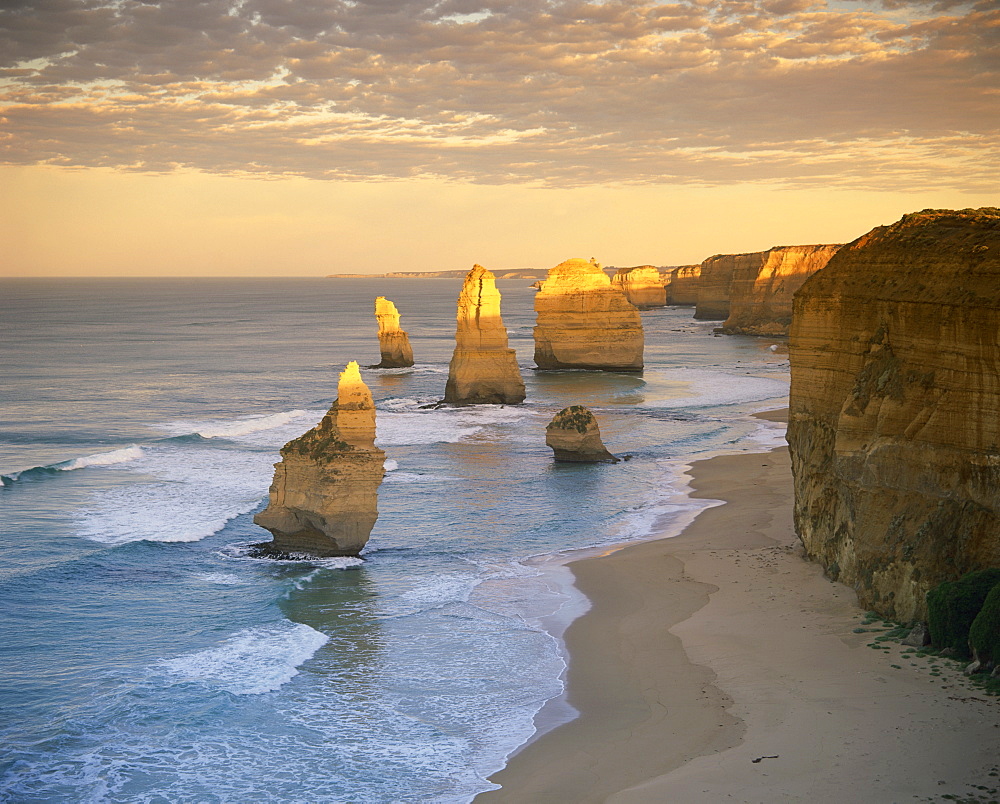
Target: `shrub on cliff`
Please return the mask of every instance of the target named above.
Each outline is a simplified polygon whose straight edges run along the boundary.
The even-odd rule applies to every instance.
[[[1000,584],[996,584],[987,596],[979,613],[970,627],[969,640],[970,647],[974,650],[977,657],[983,664],[995,664],[1000,662]]]
[[[970,654],[969,647],[970,629],[992,589],[1000,584],[1000,569],[989,569],[968,573],[956,581],[944,582],[927,593],[928,614],[928,625],[933,646],[939,649],[951,648],[961,657],[968,658]]]

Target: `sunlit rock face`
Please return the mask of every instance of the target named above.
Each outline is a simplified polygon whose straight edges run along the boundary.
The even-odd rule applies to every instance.
[[[383,477],[385,453],[375,446],[375,408],[370,391],[361,379],[357,363],[352,361],[340,375],[338,397],[320,423],[302,436],[287,443],[280,451],[282,460],[276,465],[267,508],[254,517],[254,522],[272,533],[274,541],[259,546],[263,552],[304,554],[316,556],[355,556],[365,545],[378,516],[377,503],[378,489]]]
[[[1000,566],[1000,209],[924,211],[873,231],[843,247],[796,293],[790,337],[791,382],[789,440],[793,461],[796,527],[808,554],[823,564],[828,574],[857,589],[862,606],[903,621],[925,617],[925,593],[936,584],[974,570]]]
[[[546,445],[553,450],[555,460],[559,462],[610,462],[615,463],[619,460],[606,449],[602,441],[597,420],[589,409],[583,406],[575,405],[559,411],[546,428]]]
[[[766,252],[751,253],[716,255],[708,258],[702,262],[698,288],[696,309],[694,318],[704,320],[725,320],[730,314],[730,289],[734,275],[750,272],[755,273],[763,266]]]
[[[450,364],[444,402],[454,404],[517,404],[525,399],[525,388],[518,365],[515,351],[508,347],[508,335],[502,320],[500,308],[501,296],[495,285],[495,276],[478,264],[466,276],[457,304],[456,346]]]
[[[840,247],[840,244],[775,247],[761,254],[761,259],[743,261],[734,269],[729,290],[729,315],[722,327],[727,334],[739,334],[781,336],[788,334],[792,316],[792,300],[794,294],[810,276],[825,266]]]
[[[414,365],[412,350],[407,333],[400,326],[400,315],[394,303],[384,297],[378,296],[375,301],[375,314],[379,329],[378,334],[381,358],[378,368],[388,368],[409,367]]]
[[[620,289],[613,287],[610,279],[596,262],[572,258],[552,268],[535,299],[536,322],[534,359],[539,369],[561,369],[572,368],[615,371],[640,371],[643,367],[644,336],[639,311],[626,298]]]
[[[621,290],[630,303],[640,310],[666,306],[666,289],[658,268],[648,265],[630,268],[619,269],[612,279],[612,285]]]
[[[671,270],[666,288],[667,292],[667,303],[671,305],[696,305],[698,300],[698,289],[700,281],[701,265],[682,266]]]

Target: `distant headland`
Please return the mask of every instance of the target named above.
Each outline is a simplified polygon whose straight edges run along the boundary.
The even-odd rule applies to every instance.
[[[327,275],[326,278],[346,279],[365,278],[363,279],[380,278],[459,278],[464,279],[469,271],[460,268],[459,270],[425,271],[392,272],[381,274],[339,274]],[[530,270],[519,270],[507,271],[495,274],[497,279],[544,279],[547,273],[547,269],[534,269]]]

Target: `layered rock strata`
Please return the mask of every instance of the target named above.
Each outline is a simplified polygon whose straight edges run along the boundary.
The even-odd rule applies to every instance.
[[[730,289],[734,276],[738,274],[756,274],[764,264],[766,252],[736,254],[719,254],[708,258],[702,262],[698,288],[695,318],[702,320],[724,320],[730,315]]]
[[[467,274],[457,304],[456,345],[450,365],[444,401],[453,404],[517,404],[525,399],[525,388],[518,365],[515,351],[508,346],[507,331],[502,321],[500,309],[501,296],[495,285],[495,276],[477,263]]]
[[[393,368],[414,366],[413,354],[407,333],[400,328],[400,315],[394,303],[384,297],[380,296],[375,299],[375,314],[379,329],[378,334],[380,349],[381,361],[376,368]]]
[[[646,265],[630,268],[618,269],[612,280],[612,285],[621,290],[630,303],[641,310],[666,306],[666,291],[663,280],[658,269],[654,266]]]
[[[669,272],[669,280],[665,283],[667,287],[667,303],[671,305],[696,305],[698,300],[698,290],[700,281],[701,265],[680,266]]]
[[[808,279],[796,295],[790,337],[791,379],[789,442],[793,459],[796,527],[808,554],[823,564],[830,576],[856,588],[862,606],[903,621],[925,618],[927,590],[970,571],[1000,566],[1000,209],[924,211],[876,229],[838,251],[824,268]]]
[[[735,266],[729,288],[729,315],[722,327],[727,334],[769,335],[787,335],[791,321],[793,295],[811,275],[822,269],[841,246],[835,244],[776,247],[761,254],[761,260],[745,260]]]
[[[610,279],[596,262],[572,258],[552,268],[535,299],[536,323],[534,360],[539,369],[563,369],[570,368],[629,372],[642,370],[644,338],[641,319],[637,308],[630,303],[620,289],[613,287]]]
[[[378,516],[377,493],[384,474],[385,453],[375,446],[375,408],[370,391],[361,379],[358,364],[352,361],[340,375],[337,399],[316,427],[285,445],[280,452],[282,460],[276,465],[267,508],[254,517],[254,522],[272,533],[274,541],[258,546],[263,552],[302,554],[317,556],[355,556],[364,547]]]
[[[546,428],[546,445],[553,450],[555,460],[561,462],[610,462],[615,463],[620,461],[606,449],[601,438],[598,423],[591,411],[584,406],[574,405],[558,412]]]

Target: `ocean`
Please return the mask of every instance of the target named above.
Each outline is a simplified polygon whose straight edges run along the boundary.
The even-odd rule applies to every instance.
[[[691,460],[725,452],[758,451],[783,443],[783,430],[750,414],[787,404],[788,358],[767,339],[715,336],[716,322],[694,322],[691,307],[644,311],[646,370],[641,374],[532,370],[533,293],[526,280],[499,280],[503,315],[526,382],[524,405],[427,409],[444,396],[460,279],[366,279],[86,279],[1,281],[0,533],[0,800],[12,802],[466,802],[493,785],[485,779],[536,732],[535,718],[547,701],[545,729],[574,714],[560,699],[566,662],[559,636],[588,605],[572,587],[566,562],[586,552],[681,529],[707,502],[688,498],[683,470]],[[365,366],[379,362],[373,303],[378,294],[397,303],[417,361],[413,369],[361,370],[377,404],[378,444],[387,455],[376,526],[361,559],[281,561],[249,558],[247,546],[269,538],[251,519],[264,505],[279,447],[316,424],[335,397],[338,374],[351,359]],[[593,409],[609,450],[632,458],[615,465],[555,465],[543,428],[558,410],[574,403]]]

